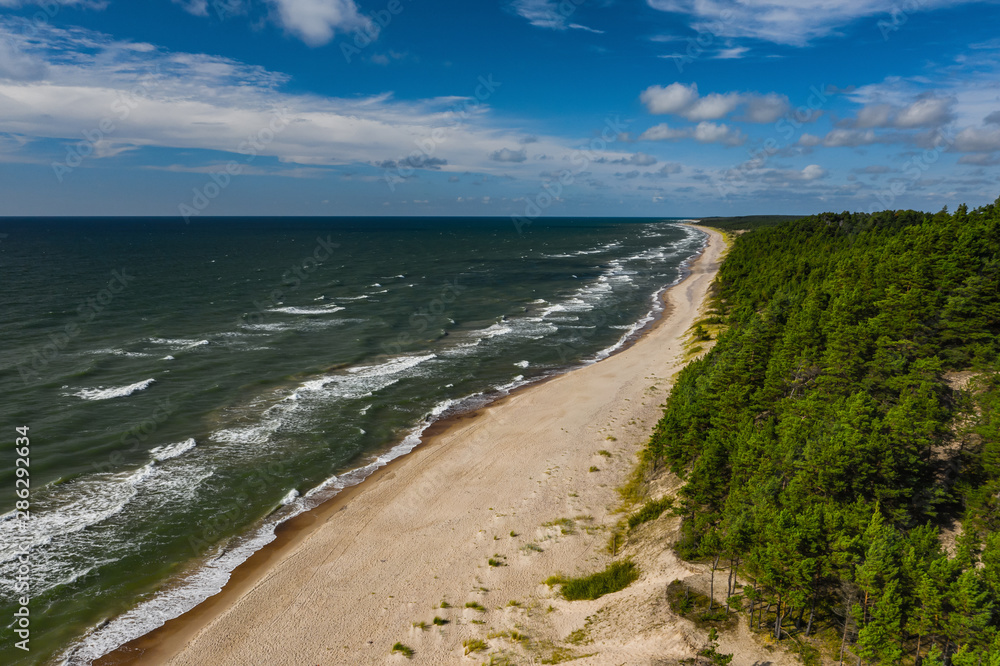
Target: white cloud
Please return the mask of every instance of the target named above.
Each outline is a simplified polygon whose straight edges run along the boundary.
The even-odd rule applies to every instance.
[[[651,166],[657,163],[658,159],[651,155],[641,152],[637,152],[618,159],[611,160],[610,163],[617,164],[625,164],[637,166]],[[606,162],[610,160],[603,160]]]
[[[46,63],[38,56],[26,53],[22,50],[16,41],[4,38],[0,40],[0,80],[5,79],[20,81],[35,81],[44,77],[48,69]]]
[[[526,149],[515,150],[511,150],[506,147],[491,153],[490,152],[489,159],[499,162],[521,163],[527,160]]]
[[[814,180],[822,178],[827,175],[827,171],[819,165],[813,164],[807,166],[800,172],[803,180]]]
[[[798,145],[805,147],[812,147],[818,145],[823,142],[820,137],[807,133],[803,133],[799,138]]]
[[[738,59],[744,57],[742,56],[751,50],[746,47],[734,47],[732,48],[725,48],[718,51],[713,57],[713,59]]]
[[[717,124],[709,122],[700,122],[695,128],[693,134],[694,139],[702,143],[719,143],[731,146],[740,145],[745,141],[745,137],[737,130],[731,128],[724,124]]]
[[[649,112],[657,115],[666,114],[675,114],[680,115],[698,100],[697,84],[693,84],[689,87],[681,83],[674,83],[664,87],[655,85],[648,88],[640,94],[640,100],[647,108]]]
[[[639,136],[638,140],[656,141],[685,139],[690,138],[702,143],[717,143],[729,146],[741,145],[747,139],[740,131],[723,124],[702,121],[694,127],[680,128],[673,128],[664,123],[649,128]]]
[[[492,113],[488,104],[471,96],[479,82],[469,80],[467,95],[404,101],[395,101],[390,93],[361,98],[338,98],[282,92],[288,76],[225,58],[194,53],[171,53],[145,43],[126,42],[83,28],[64,29],[46,25],[25,52],[30,58],[44,55],[49,67],[45,79],[31,83],[0,81],[0,134],[21,136],[25,146],[17,151],[19,160],[27,149],[49,161],[63,159],[63,149],[51,153],[51,139],[70,146],[84,139],[84,131],[94,136],[104,119],[112,125],[98,141],[93,157],[111,158],[122,151],[154,146],[170,149],[220,151],[245,160],[246,138],[268,128],[276,109],[284,109],[287,120],[282,130],[258,149],[259,159],[270,158],[287,166],[366,165],[405,161],[416,152],[420,168],[452,172],[507,173],[517,162],[501,164],[487,158],[492,154],[507,160],[527,158],[526,150],[510,150],[525,139],[523,127],[502,128],[486,120]],[[541,135],[532,143],[532,150],[564,161],[574,154],[580,138],[557,138]],[[0,17],[0,44],[11,44],[17,33],[13,20]],[[607,152],[609,159],[626,158],[630,153]],[[5,162],[15,159],[8,152],[0,151]],[[426,156],[416,147],[429,145]],[[199,153],[189,153],[196,165]]]
[[[1000,165],[1000,155],[985,153],[966,154],[959,158],[958,163],[961,164],[967,164],[979,166],[995,166]]]
[[[645,130],[638,138],[638,140],[657,141],[682,139],[690,136],[690,129],[683,129],[671,128],[665,122]]]
[[[798,141],[798,145],[806,147],[821,145],[828,147],[855,147],[880,143],[891,143],[893,138],[876,135],[871,129],[865,130],[837,128],[832,130],[822,138],[806,133],[802,134]]]
[[[934,128],[947,124],[953,118],[950,110],[953,100],[942,98],[927,97],[916,101],[903,109],[895,116],[895,126],[899,128]]]
[[[348,30],[366,25],[368,20],[360,14],[353,0],[267,0],[278,14],[281,25],[289,32],[295,35],[311,46],[318,46],[328,43],[334,36],[336,29]]]
[[[529,21],[532,26],[557,30],[577,29],[599,34],[603,34],[603,31],[591,28],[577,23],[569,22],[569,18],[576,12],[579,3],[568,0],[514,0],[511,5],[512,10],[523,18]]]
[[[859,128],[894,128],[905,129],[941,127],[951,121],[953,116],[951,110],[954,100],[949,98],[941,97],[925,96],[905,106],[901,106],[888,103],[878,103],[865,105],[858,113],[852,125]]]
[[[648,178],[664,178],[683,172],[683,165],[676,162],[666,162],[659,170],[647,172],[643,175]]]
[[[745,120],[756,123],[773,123],[783,116],[789,111],[790,105],[787,97],[773,93],[762,95],[754,95],[746,99],[746,105],[744,115]]]
[[[974,127],[967,128],[958,133],[955,139],[953,149],[959,152],[990,152],[1000,150],[1000,126],[976,128]]]
[[[692,121],[718,120],[728,115],[742,105],[747,109],[743,119],[750,122],[767,123],[773,122],[787,112],[789,105],[787,97],[773,93],[762,95],[754,93],[711,93],[700,97],[696,83],[687,85],[678,82],[665,86],[652,85],[640,94],[640,100],[650,113],[658,115],[667,114],[678,115]]]
[[[181,6],[187,12],[194,15],[203,17],[208,16],[208,5],[207,0],[172,0],[172,2]]]
[[[628,157],[628,163],[638,166],[650,166],[657,163],[657,158],[642,152],[638,152]]]
[[[873,17],[871,29],[877,31],[877,20],[885,20],[892,26],[892,11],[898,11],[900,4],[898,0],[823,0],[819,2],[808,2],[801,0],[769,0],[765,3],[740,0],[646,0],[651,8],[687,16],[693,29],[706,32],[719,37],[749,37],[775,43],[802,46],[817,38],[827,36],[858,18]],[[905,4],[908,13],[955,5],[955,0],[922,0],[918,3]]]

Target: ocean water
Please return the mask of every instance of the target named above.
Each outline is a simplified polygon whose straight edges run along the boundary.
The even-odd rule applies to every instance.
[[[0,471],[0,613],[4,630],[3,664],[86,663],[189,609],[224,585],[231,570],[272,538],[275,525],[329,498],[420,443],[422,431],[440,417],[479,407],[522,385],[614,353],[657,315],[658,294],[676,280],[704,242],[704,235],[669,220],[542,219],[518,232],[509,219],[254,218],[201,220],[190,225],[166,219],[0,220],[0,393],[4,428]],[[12,647],[19,551],[29,549],[30,653]],[[30,427],[30,520],[15,517],[15,430]]]

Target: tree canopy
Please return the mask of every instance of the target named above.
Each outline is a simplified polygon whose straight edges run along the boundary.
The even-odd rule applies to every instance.
[[[845,647],[869,664],[893,664],[923,658],[924,662],[1000,666],[1000,311],[1000,199],[997,204],[930,215],[914,211],[824,214],[754,229],[737,237],[718,274],[716,308],[725,326],[711,352],[682,370],[644,455],[651,466],[669,469],[685,479],[677,512],[684,518],[677,552],[688,558],[721,558],[738,563],[741,577],[752,582],[750,615],[766,605],[779,640],[784,619],[816,612],[843,629]],[[942,529],[957,537],[947,542],[939,536]]]

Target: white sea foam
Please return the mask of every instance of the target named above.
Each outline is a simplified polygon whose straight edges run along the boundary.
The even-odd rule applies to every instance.
[[[381,364],[366,365],[347,368],[345,372],[332,373],[302,383],[276,402],[260,412],[261,418],[254,423],[222,429],[212,433],[211,438],[215,441],[233,444],[251,444],[259,447],[270,444],[277,431],[297,428],[296,423],[308,418],[308,409],[312,403],[326,404],[335,399],[355,399],[365,397],[394,384],[407,375],[408,371],[436,357],[434,353],[418,356],[402,356],[393,358]]]
[[[171,347],[172,351],[180,351],[210,344],[210,341],[205,339],[177,339],[155,338],[150,338],[149,342],[153,344],[162,345]]]
[[[321,306],[292,307],[294,306],[268,309],[268,312],[287,314],[308,315],[319,315],[330,314],[345,310],[344,307],[333,304]]]
[[[77,643],[60,656],[60,666],[88,666],[93,661],[131,640],[162,626],[165,622],[181,615],[220,591],[228,581],[233,570],[258,550],[274,540],[274,523],[268,523],[249,538],[230,548],[224,550],[188,577],[131,610],[92,630]]]
[[[194,438],[190,438],[182,442],[156,447],[150,450],[150,454],[155,461],[163,461],[177,457],[191,450],[196,446],[196,442]]]
[[[148,357],[152,354],[141,352],[130,351],[119,348],[104,348],[100,349],[89,350],[81,352],[81,354],[102,356],[109,355],[135,358]]]
[[[514,363],[515,366],[523,368],[527,368],[530,364],[528,360],[523,360],[518,362]]]
[[[144,390],[154,383],[154,379],[150,378],[130,385],[117,387],[99,387],[82,389],[71,395],[87,400],[103,400],[130,396],[136,392]]]

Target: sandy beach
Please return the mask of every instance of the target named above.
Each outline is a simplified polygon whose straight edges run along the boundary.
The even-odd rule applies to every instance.
[[[566,602],[542,582],[557,571],[568,575],[595,572],[612,560],[605,547],[619,501],[615,490],[635,467],[635,457],[659,416],[674,374],[682,365],[684,335],[701,311],[725,245],[720,233],[704,228],[711,238],[684,281],[667,291],[665,316],[634,345],[604,360],[525,389],[470,416],[452,421],[410,454],[282,529],[279,539],[239,568],[224,590],[189,613],[97,662],[190,665],[405,663],[406,657],[389,652],[397,641],[413,649],[413,664],[479,663],[503,656],[511,663],[537,663],[559,649],[587,664],[644,664],[692,656],[700,637],[690,623],[671,617],[662,598],[664,586],[675,578],[697,577],[701,570],[676,560],[668,550],[647,546],[631,554],[644,573],[630,588],[592,602]],[[737,647],[736,666],[774,655],[756,655],[752,640]],[[479,639],[490,649],[466,655],[463,643]],[[566,636],[584,627],[589,639],[566,645]],[[676,519],[664,519],[661,527],[668,532]]]

